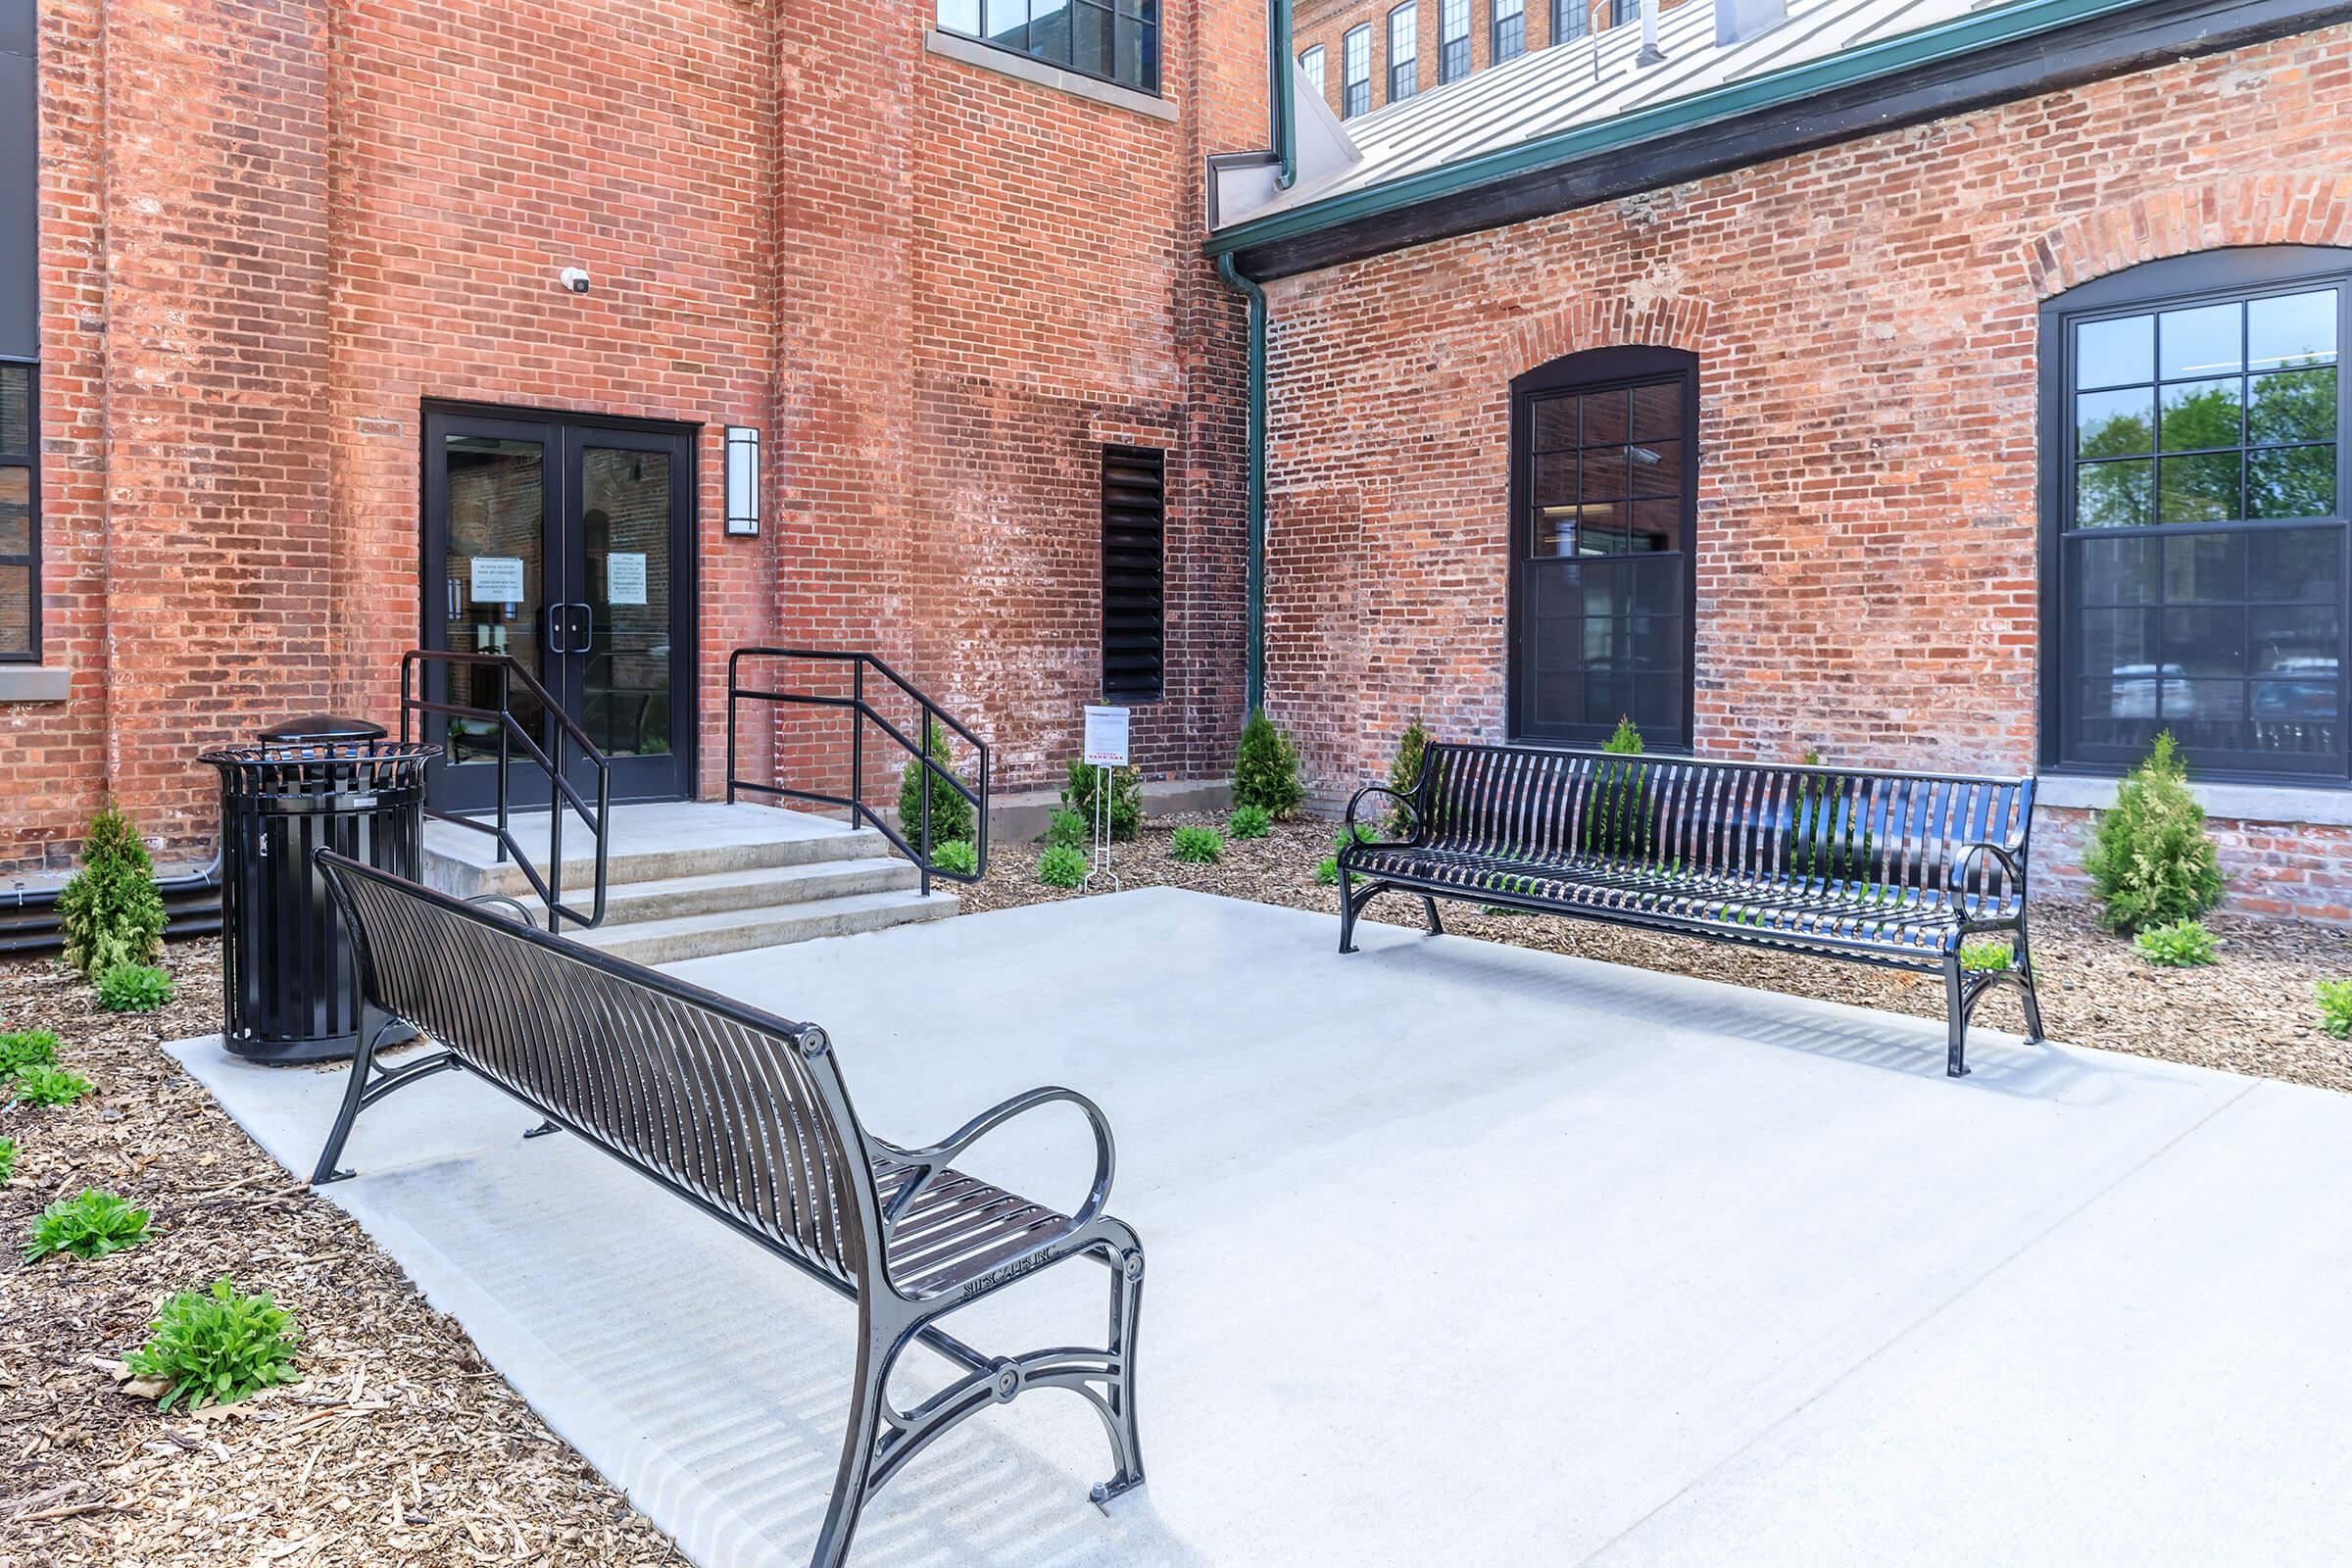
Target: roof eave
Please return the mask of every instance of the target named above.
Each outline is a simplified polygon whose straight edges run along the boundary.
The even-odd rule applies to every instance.
[[[1242,223],[1208,236],[1208,255],[1233,254],[1242,271],[1259,280],[1285,276],[1679,183],[1814,148],[2183,59],[2233,49],[2352,20],[2352,0],[2026,0],[1860,48]]]

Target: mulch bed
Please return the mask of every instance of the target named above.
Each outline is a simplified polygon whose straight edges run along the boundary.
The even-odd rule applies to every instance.
[[[2223,946],[2212,967],[2166,970],[2141,960],[2128,941],[2102,931],[2085,902],[2036,896],[2033,931],[2045,1025],[2055,1040],[2352,1093],[2352,1045],[2322,1030],[2312,989],[2320,979],[2352,976],[2352,933],[2339,928],[2244,917],[2218,910],[2205,921]],[[1449,933],[1939,1019],[1945,1014],[1940,980],[1845,962],[1745,949],[1559,917],[1482,911],[1449,902],[1440,908]],[[1223,825],[1219,816],[1172,816],[1149,820],[1139,840],[1115,847],[1113,868],[1126,888],[1166,885],[1333,913],[1337,891],[1314,882],[1314,865],[1332,853],[1333,825],[1321,822],[1283,823],[1262,841],[1229,841],[1218,863],[1199,866],[1171,858],[1171,829],[1185,823]],[[988,909],[1088,895],[1038,884],[1033,845],[1000,845],[987,882],[965,891],[966,909]],[[2014,994],[2003,990],[1985,1002],[1976,1018],[1989,1027],[2021,1031],[2025,1025]],[[1373,904],[1366,917],[1419,925],[1418,904],[1396,896]]]
[[[0,1110],[0,1134],[20,1141],[18,1172],[0,1201],[0,1566],[285,1565],[522,1563],[678,1566],[685,1559],[538,1418],[342,1211],[291,1181],[158,1046],[219,1029],[217,942],[172,948],[178,997],[163,1013],[125,1017],[97,1011],[89,987],[51,960],[0,963],[0,1028],[47,1027],[61,1036],[63,1063],[100,1086],[76,1106]],[[2352,932],[2218,914],[2207,922],[2226,945],[2213,968],[2157,970],[2095,925],[2085,905],[2056,900],[2036,906],[2035,937],[2050,1030],[2065,1041],[2352,1092],[2352,1047],[2318,1028],[2313,982],[2352,973]],[[114,1364],[140,1342],[160,1301],[228,1274],[243,1291],[269,1291],[302,1322],[301,1381],[221,1411],[165,1415],[121,1390]],[[1447,928],[1471,937],[1940,1018],[1941,986],[1929,979],[1549,917],[1488,913],[1448,905]],[[1282,824],[1265,840],[1230,843],[1215,865],[1176,862],[1168,849],[1173,816],[1117,849],[1115,868],[1125,887],[1168,885],[1331,913],[1336,894],[1312,877],[1332,839],[1328,823]],[[42,1205],[91,1186],[153,1210],[150,1241],[93,1263],[63,1256],[24,1265],[16,1246]],[[964,892],[969,910],[1088,896],[1037,884],[1034,846],[1004,845],[987,882]],[[1983,1014],[1995,1027],[2023,1027],[2006,994]],[[1410,921],[1419,911],[1402,902],[1373,913]]]
[[[342,1211],[288,1178],[158,1046],[219,1029],[219,943],[201,941],[169,950],[179,995],[161,1014],[113,1016],[96,1010],[90,987],[52,960],[0,964],[0,1029],[46,1027],[61,1037],[60,1062],[99,1086],[76,1105],[0,1111],[0,1133],[20,1143],[17,1175],[0,1200],[0,1565],[88,1565],[92,1568],[445,1564],[682,1565],[686,1559],[542,1422]],[[302,1380],[218,1411],[159,1416],[153,1404],[121,1392],[109,1365],[139,1345],[160,1301],[226,1275],[244,1292],[268,1291],[300,1320]],[[94,1186],[153,1210],[149,1241],[94,1262],[62,1255],[24,1265],[19,1245],[43,1205]]]

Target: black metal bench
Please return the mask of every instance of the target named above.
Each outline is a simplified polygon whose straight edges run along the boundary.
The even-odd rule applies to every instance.
[[[1964,1075],[1967,1019],[1992,986],[2010,984],[2021,992],[2031,1040],[2044,1040],[2028,945],[2026,880],[2034,780],[1624,756],[1597,752],[1432,743],[1409,794],[1375,784],[1357,792],[1347,809],[1350,841],[1339,853],[1343,953],[1353,952],[1352,927],[1368,901],[1391,889],[1420,894],[1432,931],[1441,931],[1436,898],[1577,916],[1932,973],[1945,980],[1949,1074]],[[1980,935],[2006,936],[2014,948],[2010,968],[1968,970],[1960,962],[1963,944]],[[1386,796],[1405,837],[1358,841],[1359,811],[1370,798]]]
[[[1066,1388],[1092,1404],[1108,1433],[1117,1474],[1093,1490],[1098,1504],[1144,1482],[1134,1404],[1134,1358],[1145,1255],[1133,1230],[1103,1213],[1115,1169],[1112,1134],[1099,1107],[1067,1088],[1042,1088],[1004,1102],[935,1145],[909,1150],[871,1136],[857,1119],[824,1030],[785,1020],[322,851],[317,856],[351,930],[363,1001],[362,1047],[313,1183],[350,1176],[336,1166],[359,1112],[392,1092],[447,1069],[468,1070],[591,1144],[858,1304],[858,1386],[835,1486],[811,1563],[831,1568],[846,1556],[862,1503],[909,1460],[967,1415],[1035,1388]],[[1107,1265],[1111,1280],[1106,1348],[1051,1348],[1011,1357],[987,1356],[938,1328],[937,1320],[1046,1266],[1082,1254]],[[1076,1215],[1065,1215],[957,1172],[950,1164],[986,1134],[1023,1113],[1057,1102],[1076,1105],[1091,1125],[1097,1152],[1092,1187]],[[961,1379],[909,1411],[897,1409],[886,1391],[895,1360],[917,1341],[962,1368]],[[379,1071],[373,1061],[378,1046],[414,1031],[440,1049]]]

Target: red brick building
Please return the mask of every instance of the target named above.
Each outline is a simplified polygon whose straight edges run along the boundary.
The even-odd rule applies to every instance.
[[[2352,761],[2345,719],[2347,416],[2334,382],[2352,296],[2352,30],[2334,8],[2232,4],[1895,6],[1830,0],[1723,42],[1704,4],[1663,13],[1663,62],[1641,64],[1632,27],[1536,54],[1337,125],[1301,115],[1298,182],[1278,193],[1262,165],[1223,170],[1212,244],[1268,295],[1267,702],[1329,795],[1373,775],[1412,716],[1447,737],[1592,744],[1630,713],[1656,747],[1734,756],[2042,772],[2047,862],[2070,864],[2086,815],[2162,726],[2181,739],[2223,845],[2235,906],[2343,920],[2352,902]]]
[[[179,858],[210,850],[213,779],[195,752],[302,711],[351,710],[395,723],[400,654],[419,644],[525,655],[612,754],[622,794],[710,796],[724,783],[726,653],[748,643],[874,648],[994,740],[1000,788],[1051,781],[1076,748],[1080,706],[1103,692],[1100,559],[1106,447],[1146,449],[1165,464],[1161,695],[1138,710],[1139,760],[1154,776],[1219,776],[1243,714],[1242,307],[1200,253],[1204,152],[1265,139],[1264,14],[1248,0],[1072,6],[1009,33],[956,3],[864,7],[711,0],[654,6],[545,0],[0,1],[0,867],[56,864],[110,795]],[[765,481],[758,535],[729,534],[723,431],[758,433]]]

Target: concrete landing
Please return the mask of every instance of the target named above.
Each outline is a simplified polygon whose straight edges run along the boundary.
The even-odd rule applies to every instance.
[[[1943,1564],[2340,1564],[2352,1533],[2346,1440],[2352,1405],[2352,1099],[2132,1058],[1980,1037],[1969,1080],[1943,1078],[1941,1025],[1373,924],[1343,959],[1332,917],[1154,889],[689,963],[679,973],[831,1031],[863,1117],[887,1138],[927,1141],[1011,1091],[1059,1081],[1099,1098],[1120,1136],[1116,1211],[1148,1245],[1141,1394],[1149,1486],[1099,1514],[1083,1498],[1109,1459],[1091,1413],[1047,1390],[972,1421],[895,1481],[868,1511],[855,1564],[1062,1565]],[[365,1118],[350,1153],[362,1177],[330,1189],[561,1431],[706,1565],[804,1562],[832,1474],[853,1351],[846,1304],[570,1139],[519,1140],[531,1116],[471,1080],[441,1076],[392,1098]],[[175,1049],[277,1157],[306,1171],[340,1089],[339,1075],[256,1069],[200,1041]],[[980,1348],[1008,1351],[1099,1331],[1101,1274],[1072,1264],[982,1303],[956,1330]],[[969,1166],[1046,1200],[1075,1200],[1088,1165],[1080,1128],[1041,1117]],[[922,1357],[901,1402],[942,1381]]]

